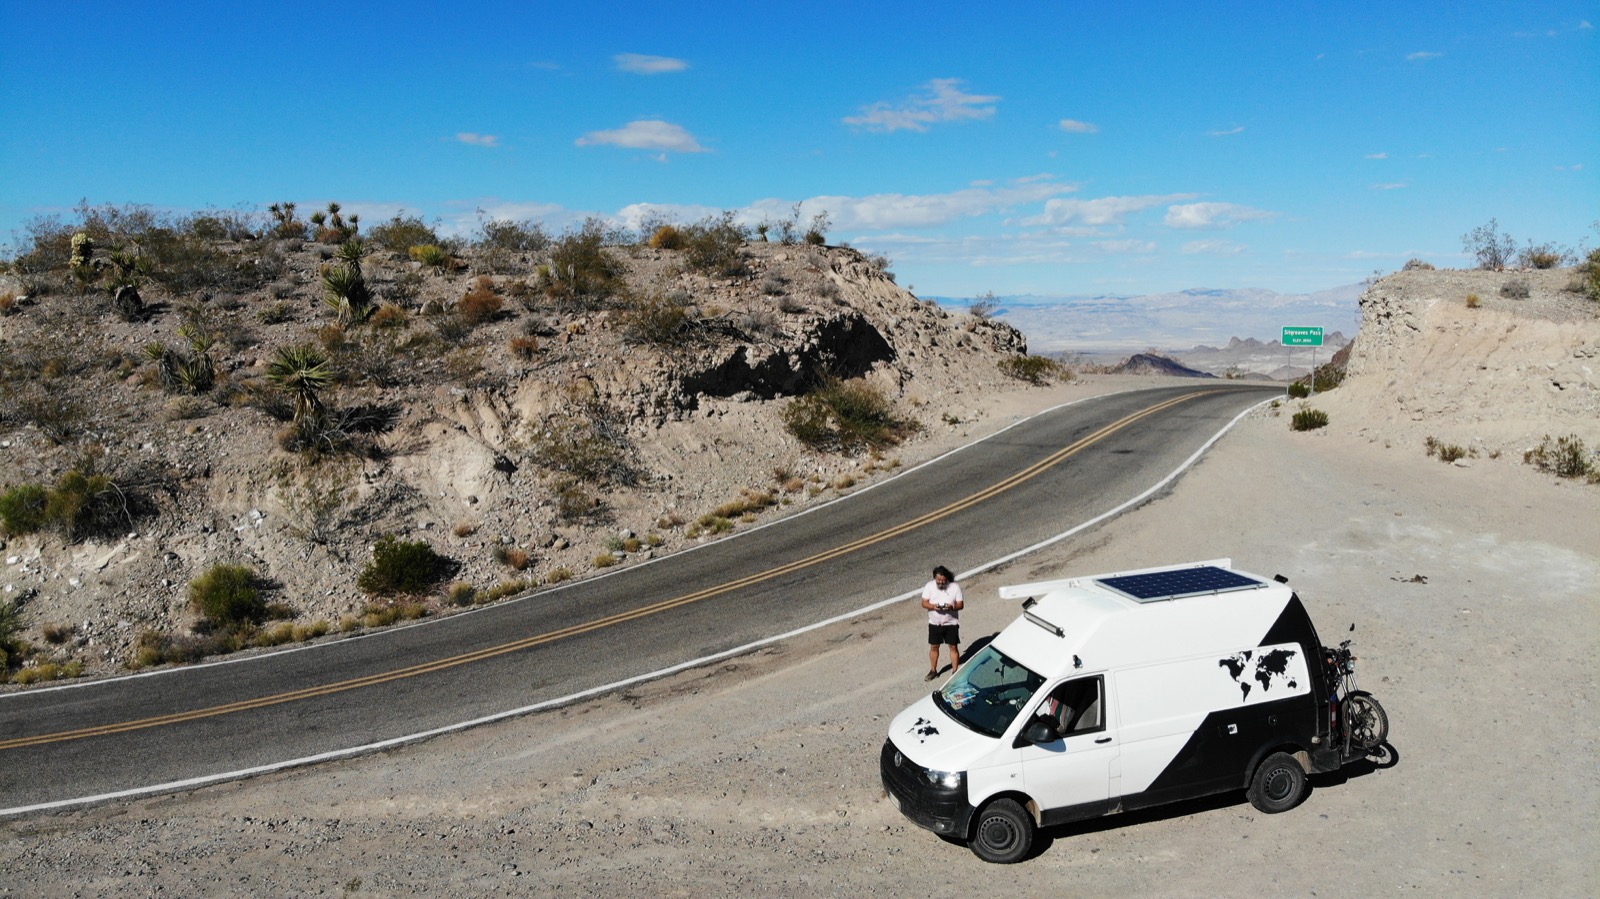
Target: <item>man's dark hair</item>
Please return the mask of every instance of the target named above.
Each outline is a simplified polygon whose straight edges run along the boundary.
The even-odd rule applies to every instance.
[[[942,565],[933,568],[933,574],[936,578],[941,575],[953,582],[955,581],[955,577],[949,569]]]

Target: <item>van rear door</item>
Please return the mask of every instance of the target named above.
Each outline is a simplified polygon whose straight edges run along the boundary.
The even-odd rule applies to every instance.
[[[1042,823],[1048,825],[1101,815],[1108,811],[1112,799],[1110,786],[1119,750],[1109,719],[1111,708],[1106,692],[1106,679],[1100,674],[1065,681],[1040,694],[1044,696],[1029,718],[1044,715],[1053,721],[1060,738],[1044,744],[1025,743],[1021,749],[1024,788],[1040,807]]]

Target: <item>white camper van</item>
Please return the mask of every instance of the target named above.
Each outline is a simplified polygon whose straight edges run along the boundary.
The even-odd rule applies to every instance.
[[[1387,735],[1365,732],[1355,746],[1341,732],[1335,650],[1324,650],[1300,600],[1284,582],[1235,570],[1225,559],[1000,588],[1001,598],[1024,599],[1022,615],[962,663],[943,687],[896,716],[879,758],[884,789],[912,821],[939,834],[967,842],[980,859],[1014,862],[1028,854],[1036,828],[1242,788],[1261,812],[1283,812],[1300,801],[1308,772],[1330,771],[1367,752]]]

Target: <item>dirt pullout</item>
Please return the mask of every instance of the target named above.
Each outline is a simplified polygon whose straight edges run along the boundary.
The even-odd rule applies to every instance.
[[[1595,757],[1600,728],[1592,661],[1600,644],[1600,531],[1572,525],[1600,519],[1600,493],[1508,466],[1452,467],[1345,432],[1294,434],[1281,410],[1264,409],[1235,430],[1167,495],[1099,529],[968,583],[967,639],[1001,628],[1018,610],[994,597],[999,584],[1184,560],[1230,557],[1244,570],[1289,576],[1327,641],[1342,639],[1353,621],[1362,683],[1388,707],[1398,763],[1388,769],[1314,778],[1309,798],[1288,813],[1265,817],[1235,795],[1053,830],[1039,855],[1016,867],[994,867],[908,823],[882,795],[875,760],[891,716],[925,691],[922,613],[910,607],[868,615],[735,660],[600,699],[374,756],[166,797],[0,824],[1,890],[88,895],[219,892],[241,895],[749,895],[914,895],[981,883],[984,890],[1114,896],[1418,892],[1427,895],[1594,895],[1600,878],[1585,849],[1597,842]]]

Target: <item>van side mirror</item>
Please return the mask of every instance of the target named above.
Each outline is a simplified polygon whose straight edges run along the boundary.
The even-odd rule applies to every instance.
[[[1042,745],[1054,742],[1062,739],[1062,735],[1058,732],[1052,719],[1048,716],[1041,715],[1034,718],[1027,724],[1019,735],[1013,748],[1019,748],[1024,744]]]

